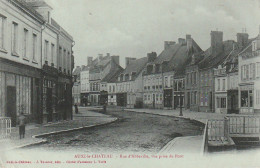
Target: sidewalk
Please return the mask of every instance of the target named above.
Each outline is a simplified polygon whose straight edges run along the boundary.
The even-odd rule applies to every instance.
[[[18,127],[12,128],[11,138],[3,140],[0,140],[0,151],[13,149],[46,142],[46,140],[42,137],[46,135],[54,134],[71,131],[80,129],[90,127],[106,124],[114,121],[118,119],[116,118],[102,114],[79,109],[79,114],[73,114],[73,120],[56,122],[55,123],[51,123],[44,125],[34,124],[26,125],[26,131],[25,138],[23,139],[19,139],[19,129]]]
[[[182,114],[183,112],[183,116],[179,116],[180,111],[179,110],[174,110],[156,109],[124,109],[127,111],[137,112],[144,113],[160,115],[168,116],[172,116],[184,118],[194,120],[196,120],[205,124],[208,119],[222,119],[224,118],[226,114],[222,114],[206,112],[196,112],[188,110],[183,109]]]

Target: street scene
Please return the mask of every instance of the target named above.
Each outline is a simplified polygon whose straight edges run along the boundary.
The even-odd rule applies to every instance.
[[[137,166],[148,167],[164,164],[166,168],[175,164],[181,167],[193,167],[192,162],[203,167],[223,167],[222,162],[228,167],[235,167],[243,160],[246,166],[260,166],[260,162],[256,159],[260,154],[260,0],[247,1],[238,0],[235,6],[231,0],[202,1],[177,0],[149,1],[126,0],[122,2],[117,0],[101,1],[81,0],[68,0],[61,3],[57,0],[0,0],[0,167],[31,167],[52,166],[71,167],[101,165],[121,167],[127,162],[128,166],[137,164],[136,159],[141,159]],[[235,158],[237,162],[229,162]]]

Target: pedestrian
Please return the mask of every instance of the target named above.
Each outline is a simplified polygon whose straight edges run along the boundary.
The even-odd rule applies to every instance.
[[[78,114],[78,107],[76,103],[74,105],[75,109],[75,113]]]
[[[19,130],[20,140],[23,136],[24,139],[25,133],[25,121],[26,117],[24,115],[22,111],[19,117]]]

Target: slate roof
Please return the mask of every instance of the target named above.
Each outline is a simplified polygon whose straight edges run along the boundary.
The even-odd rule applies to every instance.
[[[144,69],[148,61],[148,58],[146,57],[145,57],[131,61],[131,63],[127,66],[123,72],[123,74],[129,74],[133,72],[136,72],[137,77],[138,76],[140,72]]]
[[[182,44],[178,43],[171,46],[167,49],[163,50],[159,56],[157,57],[153,63],[154,64],[161,64],[166,61],[166,65],[164,65],[163,73],[164,72],[176,71],[175,72],[175,77],[178,77],[185,74],[185,69],[188,64],[190,64],[192,56],[194,53],[198,53],[202,51],[202,50],[194,40],[192,38],[192,47],[188,52],[187,48],[187,44],[186,43]]]
[[[204,69],[211,68],[223,63],[225,60],[229,55],[233,49],[233,44],[236,45],[238,44],[234,41],[232,40],[228,40],[223,42],[223,50],[216,54],[212,54],[211,49],[212,51],[211,47],[208,49],[203,53],[204,57],[204,59],[198,63],[198,65],[200,69]]]

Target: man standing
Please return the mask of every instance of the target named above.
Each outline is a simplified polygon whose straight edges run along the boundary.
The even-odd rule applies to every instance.
[[[19,130],[20,140],[23,136],[24,139],[25,131],[25,115],[24,117],[23,113],[22,111],[19,117]]]

